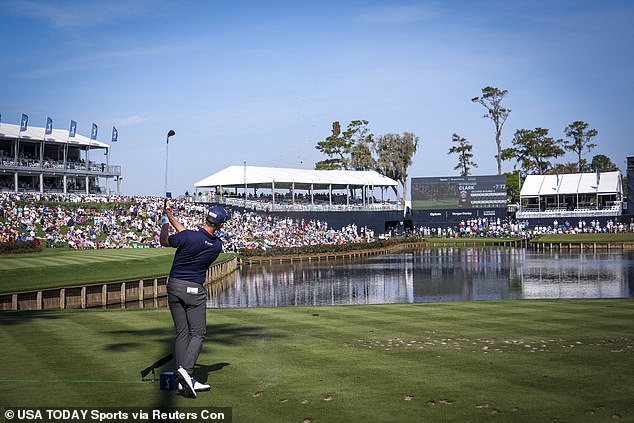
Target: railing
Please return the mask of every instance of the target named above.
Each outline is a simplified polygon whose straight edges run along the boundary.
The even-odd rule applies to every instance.
[[[588,250],[592,251],[603,250],[634,250],[634,242],[573,242],[569,241],[563,242],[541,242],[538,240],[529,242],[529,247],[534,250],[541,251],[548,251],[581,250],[579,251]]]
[[[267,201],[247,200],[235,198],[216,196],[213,201],[223,204],[255,210],[268,212],[269,211],[342,211],[393,210],[391,211],[403,210],[401,204],[391,203],[377,203],[355,204],[331,204],[323,202],[319,202],[312,204],[301,202],[292,203],[287,200],[281,200],[275,204]]]
[[[33,170],[42,169],[45,173],[46,171],[63,172],[75,172],[77,171],[89,173],[116,175],[121,175],[121,166],[117,165],[109,165],[102,163],[89,162],[88,164],[80,162],[67,162],[65,165],[63,161],[58,161],[46,160],[42,161],[31,159],[18,159],[3,157],[0,161],[0,167],[12,170]]]
[[[601,209],[585,208],[577,208],[573,210],[570,210],[559,208],[548,209],[541,211],[534,209],[524,209],[516,213],[516,218],[520,219],[533,218],[554,218],[577,217],[615,216],[620,216],[622,213],[622,209],[620,205],[614,205],[609,207],[605,207]]]

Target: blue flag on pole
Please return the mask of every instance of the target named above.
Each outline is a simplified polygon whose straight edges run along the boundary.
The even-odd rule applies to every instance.
[[[117,142],[118,138],[118,133],[117,129],[113,126],[112,133],[112,138],[111,140],[114,144],[114,142]]]
[[[93,123],[92,126],[91,136],[90,138],[91,140],[95,140],[97,139],[97,135],[98,129],[97,125]]]
[[[45,132],[46,135],[52,134],[53,124],[52,118],[48,117],[47,118]]]
[[[69,137],[75,137],[77,125],[77,122],[72,120],[71,119],[69,133]]]
[[[28,121],[28,117],[26,114],[22,114],[21,120],[20,131],[20,132],[28,130],[27,129]]]

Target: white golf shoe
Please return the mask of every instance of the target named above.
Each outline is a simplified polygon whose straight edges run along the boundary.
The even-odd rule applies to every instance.
[[[183,367],[179,367],[175,374],[175,375],[179,382],[179,388],[182,388],[182,392],[187,396],[193,398],[197,398],[196,392],[194,389],[193,379]]]
[[[198,392],[209,391],[211,388],[212,387],[208,384],[204,384],[197,381],[192,377],[194,388],[195,391]]]
[[[194,387],[194,391],[199,392],[208,391],[212,388],[211,387],[210,385],[201,383],[197,381],[192,377],[193,387]],[[178,387],[178,391],[182,390],[182,386],[179,382]]]

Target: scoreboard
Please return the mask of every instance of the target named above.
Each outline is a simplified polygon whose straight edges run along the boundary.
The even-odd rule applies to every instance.
[[[411,187],[411,199],[412,211],[421,210],[485,209],[494,209],[505,208],[507,203],[506,180],[506,175],[490,175],[486,176],[430,177],[412,178]]]

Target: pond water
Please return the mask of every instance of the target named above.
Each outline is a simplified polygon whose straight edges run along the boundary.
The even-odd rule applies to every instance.
[[[208,307],[237,307],[368,304],[511,299],[602,298],[634,297],[634,251],[576,252],[538,252],[520,248],[463,248],[448,247],[419,250],[409,253],[389,254],[336,261],[245,266],[213,286]]]

